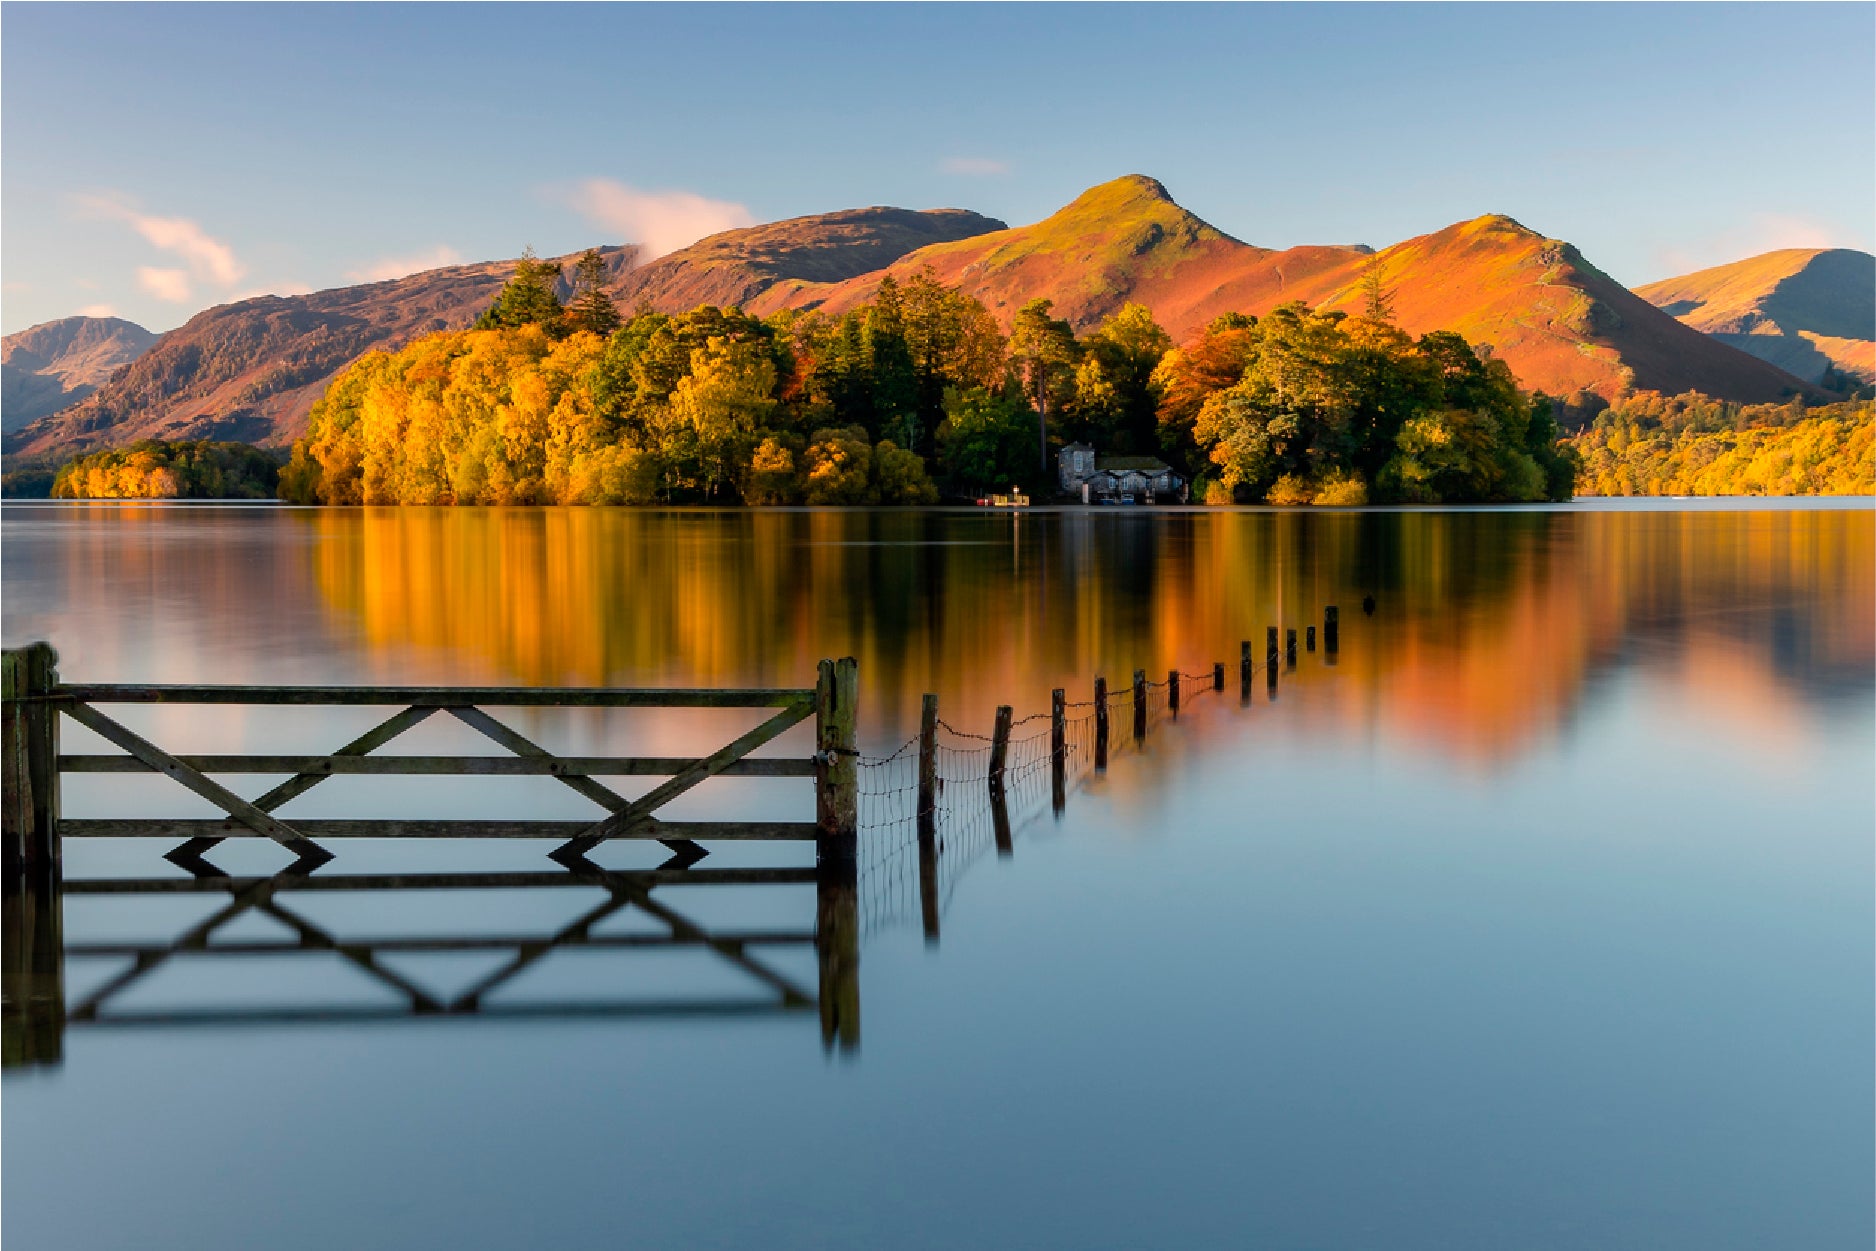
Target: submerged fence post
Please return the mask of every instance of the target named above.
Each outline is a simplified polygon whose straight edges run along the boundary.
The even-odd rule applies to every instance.
[[[1052,691],[1051,704],[1051,758],[1052,804],[1054,813],[1058,816],[1065,810],[1066,754],[1066,710],[1065,691],[1060,687]]]
[[[1221,662],[1215,662],[1213,672],[1213,691],[1222,692],[1225,687],[1225,664]]]
[[[49,698],[58,683],[57,654],[49,644],[40,642],[4,652],[0,685],[0,750],[4,754],[3,802],[4,873],[9,890],[30,874],[47,887],[56,878],[60,859],[58,824],[60,814],[59,755],[59,712]]]
[[[937,798],[937,781],[936,754],[938,698],[935,693],[926,693],[922,699],[918,765],[918,835],[921,840],[931,840],[935,834],[935,810]]]
[[[1286,629],[1285,644],[1286,668],[1294,670],[1297,660],[1297,633],[1294,627]]]
[[[923,935],[928,945],[934,945],[939,941],[940,915],[940,892],[938,850],[935,836],[925,832],[925,825],[921,821],[921,831],[918,841],[918,869]]]
[[[857,661],[850,657],[820,662],[816,692],[817,759],[817,861],[824,864],[833,861],[853,862],[857,855],[857,770],[856,747]]]
[[[852,861],[823,861],[817,872],[816,948],[819,978],[818,1001],[823,1047],[849,1053],[857,1050],[860,1040],[860,991],[858,969],[860,950],[860,930],[856,867]]]
[[[1169,671],[1168,681],[1169,703],[1169,709],[1175,717],[1180,709],[1180,674],[1176,668]]]
[[[1109,741],[1109,717],[1107,683],[1105,677],[1096,677],[1094,685],[1094,707],[1095,729],[1094,766],[1097,771],[1106,770]]]
[[[1004,704],[996,709],[989,766],[989,784],[992,791],[1001,794],[1004,787],[1007,756],[1011,726],[1012,708]]]
[[[1306,627],[1305,634],[1305,650],[1310,653],[1314,653],[1317,648],[1317,628],[1313,624]]]
[[[1328,605],[1324,611],[1324,643],[1326,662],[1333,664],[1339,649],[1339,607],[1334,605]]]
[[[1147,684],[1144,669],[1135,669],[1133,677],[1133,734],[1136,742],[1144,741],[1147,727]]]
[[[1244,639],[1241,643],[1240,658],[1240,703],[1249,704],[1251,697],[1251,687],[1254,668],[1252,657],[1252,642]]]
[[[1274,672],[1279,663],[1279,655],[1278,626],[1272,625],[1267,627],[1266,642],[1266,666]]]

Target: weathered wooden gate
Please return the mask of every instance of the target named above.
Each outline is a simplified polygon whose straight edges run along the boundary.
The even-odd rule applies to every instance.
[[[175,1023],[178,1015],[104,1013],[111,998],[177,955],[331,951],[396,991],[417,1015],[489,1014],[485,997],[551,951],[565,947],[693,945],[714,951],[774,992],[782,1011],[819,1004],[825,1041],[850,1049],[858,1042],[855,724],[858,668],[853,660],[821,661],[816,687],[796,689],[708,689],[345,687],[63,684],[50,645],[36,644],[4,654],[4,840],[7,929],[5,997],[8,1063],[56,1060],[66,1023]],[[551,935],[341,941],[280,902],[290,891],[599,886],[608,900]],[[338,775],[550,776],[605,810],[587,821],[472,819],[287,819],[275,814],[285,803]],[[100,705],[153,704],[393,707],[398,712],[326,755],[189,755],[172,753],[100,710]],[[774,710],[717,751],[698,758],[566,756],[547,751],[489,713],[489,707],[692,708]],[[515,874],[314,875],[335,856],[326,843],[347,838],[500,838],[556,840],[554,872]],[[660,885],[727,885],[784,881],[816,884],[818,905],[812,934],[712,935],[650,895]],[[63,944],[63,896],[226,892],[230,904],[167,944]],[[161,773],[222,810],[222,818],[67,818],[61,812],[64,774]],[[669,802],[714,777],[813,778],[814,821],[675,821],[659,815]],[[180,838],[166,857],[191,876],[66,883],[60,871],[64,839],[102,837]],[[376,958],[381,952],[512,949],[513,959],[476,986],[445,1001],[398,976]],[[813,869],[695,869],[717,840],[808,840],[817,846]],[[481,733],[508,754],[487,756],[373,754],[436,714],[450,716]],[[270,878],[231,878],[205,858],[219,842],[237,836],[270,838],[295,854],[294,862]],[[751,942],[786,942],[812,940],[820,957],[821,989],[812,997],[743,951]],[[63,994],[63,957],[73,955],[129,957],[130,966],[69,1009]],[[656,839],[673,853],[656,871],[602,870],[587,854],[611,839]],[[251,911],[271,916],[297,935],[293,942],[254,945],[209,941],[222,926]],[[669,929],[662,939],[592,935],[594,925],[627,906],[649,913]],[[816,751],[806,758],[751,755],[809,717],[816,721]],[[124,754],[60,754],[60,722],[65,716],[98,734]],[[288,774],[288,779],[249,802],[214,779],[231,774]],[[607,776],[662,776],[665,781],[630,800],[596,779]]]

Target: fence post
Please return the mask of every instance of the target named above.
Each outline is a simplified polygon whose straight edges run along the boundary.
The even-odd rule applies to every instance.
[[[59,755],[59,712],[48,698],[58,684],[57,655],[51,645],[41,642],[4,652],[0,686],[0,753],[4,755],[3,810],[4,872],[9,889],[30,873],[47,885],[57,876],[60,858],[58,824],[60,812]]]
[[[1173,715],[1177,715],[1180,705],[1180,674],[1176,668],[1169,671],[1168,683],[1169,699],[1169,708]]]
[[[1244,639],[1241,643],[1240,658],[1240,703],[1249,704],[1251,697],[1251,687],[1254,668],[1252,657],[1252,642]]]
[[[1297,660],[1297,633],[1294,627],[1286,629],[1285,644],[1286,668],[1294,670]]]
[[[1147,685],[1144,669],[1135,669],[1133,677],[1133,731],[1136,742],[1145,740],[1147,726]]]
[[[1013,854],[1012,829],[1008,813],[1005,794],[1002,788],[999,786],[992,789],[989,797],[993,824],[993,834],[996,851],[999,858],[1010,858]]]
[[[1267,627],[1266,642],[1266,665],[1273,673],[1279,663],[1279,653],[1278,626],[1272,625]]]
[[[1213,691],[1222,692],[1225,686],[1225,666],[1223,662],[1215,662],[1213,672]]]
[[[1305,632],[1305,650],[1310,653],[1314,653],[1317,648],[1317,628],[1313,624],[1306,627]]]
[[[819,978],[818,1000],[823,1048],[848,1053],[857,1050],[860,1039],[860,994],[858,970],[860,947],[857,871],[852,861],[823,861],[817,871],[816,949]]]
[[[935,693],[925,693],[922,699],[918,765],[918,835],[922,841],[934,839],[935,834],[935,811],[937,792],[936,743],[937,737],[938,699]]]
[[[1327,663],[1332,663],[1339,649],[1339,607],[1334,605],[1328,605],[1324,611],[1324,645]]]
[[[989,766],[989,784],[992,791],[1001,794],[1004,787],[1007,755],[1011,726],[1012,711],[1010,706],[1004,705],[996,709]]]
[[[835,661],[820,661],[816,692],[817,760],[817,862],[853,862],[857,855],[857,773],[856,746],[857,661],[850,657]]]
[[[1105,677],[1096,677],[1094,685],[1094,701],[1095,733],[1094,766],[1097,771],[1104,771],[1107,766],[1109,739],[1109,717],[1107,683]]]
[[[1065,807],[1066,741],[1066,713],[1065,692],[1061,687],[1052,690],[1051,725],[1051,750],[1052,802],[1054,813],[1059,816]]]

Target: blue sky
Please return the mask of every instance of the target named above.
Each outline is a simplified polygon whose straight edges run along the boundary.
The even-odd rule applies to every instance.
[[[1876,5],[1077,6],[5,5],[0,13],[0,317],[7,332],[85,309],[109,309],[160,331],[241,294],[328,287],[435,263],[651,238],[667,248],[712,227],[869,204],[970,207],[1016,224],[1044,217],[1087,186],[1130,171],[1156,175],[1182,204],[1227,232],[1260,245],[1396,241],[1491,211],[1576,243],[1590,260],[1630,285],[1780,246],[1876,245]]]

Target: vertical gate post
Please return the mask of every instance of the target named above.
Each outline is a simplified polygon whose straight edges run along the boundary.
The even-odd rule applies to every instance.
[[[1066,739],[1065,691],[1061,688],[1052,690],[1051,703],[1051,783],[1053,812],[1059,817],[1065,807]]]
[[[1097,771],[1104,771],[1107,766],[1109,738],[1109,718],[1107,685],[1105,677],[1096,677],[1094,685],[1094,701],[1095,735],[1094,766]]]
[[[1267,628],[1266,637],[1266,665],[1274,673],[1279,663],[1279,654],[1278,627],[1270,624]]]
[[[1135,669],[1133,677],[1133,734],[1136,742],[1144,741],[1147,728],[1147,685],[1144,669]]]
[[[1286,668],[1293,670],[1297,662],[1297,633],[1294,627],[1286,629],[1285,644]]]
[[[1222,692],[1225,688],[1225,663],[1216,661],[1213,668],[1213,691]]]
[[[1169,703],[1169,708],[1172,714],[1176,717],[1180,707],[1180,675],[1178,670],[1175,668],[1169,671],[1168,681]]]
[[[1310,653],[1314,653],[1317,649],[1317,627],[1312,624],[1305,628],[1305,650]]]
[[[58,763],[59,745],[59,712],[49,698],[58,683],[57,654],[49,644],[41,642],[5,651],[0,674],[0,755],[4,756],[0,823],[4,828],[4,872],[9,889],[29,874],[48,884],[57,876],[60,858],[58,829],[60,798]]]
[[[857,857],[857,771],[856,746],[857,662],[852,657],[820,661],[816,692],[817,764],[817,861],[825,863],[833,859],[852,863]]]
[[[1000,795],[1004,788],[1007,754],[1011,729],[1012,707],[1004,704],[996,709],[992,741],[988,780],[990,789]]]
[[[819,1005],[823,1045],[847,1053],[857,1049],[860,1038],[858,963],[860,945],[857,879],[857,661],[847,658],[820,661],[816,692],[817,760],[817,890],[816,945],[819,973]]]
[[[1335,605],[1325,606],[1323,628],[1325,657],[1326,663],[1332,663],[1339,650],[1339,608]]]
[[[1240,699],[1242,704],[1249,704],[1251,697],[1251,687],[1254,668],[1252,657],[1252,643],[1248,640],[1242,640],[1240,651]]]

